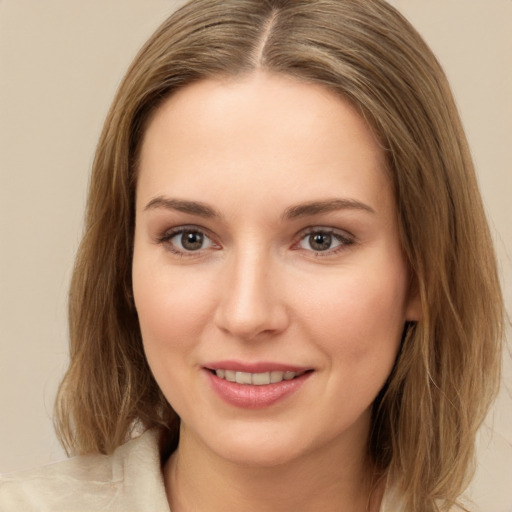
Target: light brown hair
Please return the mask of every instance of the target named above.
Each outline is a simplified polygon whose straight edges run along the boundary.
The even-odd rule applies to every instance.
[[[203,78],[238,75],[261,69],[321,84],[354,105],[376,133],[386,154],[389,174],[394,188],[402,244],[422,306],[422,321],[405,326],[401,349],[390,378],[374,404],[369,453],[378,472],[387,473],[403,495],[409,512],[445,511],[453,506],[472,475],[475,435],[497,391],[500,375],[503,307],[492,243],[463,129],[445,75],[424,41],[399,13],[382,0],[192,0],[164,22],[138,54],[122,82],[105,123],[93,166],[83,239],[76,260],[70,294],[70,366],[60,388],[56,406],[56,428],[65,447],[72,453],[111,452],[129,438],[134,428],[162,427],[175,442],[180,421],[158,388],[146,361],[131,290],[131,274],[137,158],[144,130],[154,110],[173,92]]]

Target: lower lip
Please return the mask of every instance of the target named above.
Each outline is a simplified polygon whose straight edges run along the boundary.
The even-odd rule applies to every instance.
[[[235,382],[231,382],[220,378],[210,371],[206,370],[208,374],[210,382],[215,392],[226,402],[231,405],[242,408],[251,409],[259,409],[268,407],[288,397],[298,391],[313,372],[308,372],[291,380],[284,380],[278,383],[256,386],[258,385],[239,384]]]

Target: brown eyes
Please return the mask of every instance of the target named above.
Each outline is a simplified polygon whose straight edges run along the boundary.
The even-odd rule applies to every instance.
[[[203,246],[205,239],[205,234],[198,232],[194,232],[188,231],[190,232],[184,232],[179,236],[180,242],[182,248],[188,251],[195,251],[203,248]]]
[[[190,252],[197,252],[212,248],[220,248],[203,232],[196,228],[178,228],[166,233],[159,241],[166,244],[172,252],[182,254]]]
[[[306,245],[310,248],[315,251],[320,252],[326,251],[332,248],[333,242],[333,236],[329,233],[314,233],[309,235],[302,240],[300,246],[304,249]]]
[[[335,254],[339,251],[354,243],[354,238],[342,231],[329,228],[311,228],[305,233],[301,234],[299,240],[292,245],[293,250],[303,250],[314,253],[316,255],[328,255]],[[221,249],[221,246],[215,242],[201,229],[194,227],[179,227],[165,233],[158,241],[166,245],[170,251],[181,256],[186,256],[194,254],[199,254],[203,251],[215,249],[216,250]]]
[[[338,230],[313,228],[304,236],[300,240],[298,244],[299,248],[315,252],[316,253],[336,253],[340,250],[354,243],[354,238]]]

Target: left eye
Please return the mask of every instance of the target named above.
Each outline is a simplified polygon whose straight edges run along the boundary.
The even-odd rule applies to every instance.
[[[190,252],[208,249],[214,245],[210,238],[200,231],[189,229],[177,232],[167,239],[169,244],[170,244],[179,251]]]
[[[344,245],[349,245],[353,243],[351,239],[338,233],[330,231],[322,231],[320,230],[309,233],[300,240],[299,245],[300,248],[316,252],[326,252],[337,248]]]

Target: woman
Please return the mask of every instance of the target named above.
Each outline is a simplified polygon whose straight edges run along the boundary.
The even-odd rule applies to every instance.
[[[70,298],[71,362],[57,401],[57,428],[65,445],[78,458],[4,482],[0,503],[7,510],[31,503],[53,510],[133,509],[138,510],[299,510],[444,511],[454,507],[471,474],[475,434],[497,389],[503,312],[494,256],[466,142],[446,80],[435,58],[411,26],[385,2],[268,0],[205,1],[192,1],[171,17],[146,44],[128,71],[107,119],[94,162],[84,238],[77,258]]]

